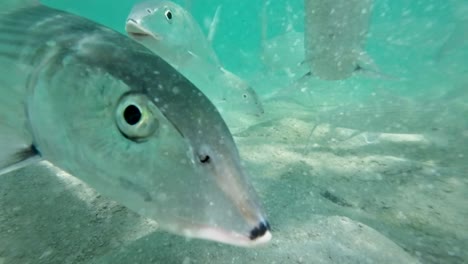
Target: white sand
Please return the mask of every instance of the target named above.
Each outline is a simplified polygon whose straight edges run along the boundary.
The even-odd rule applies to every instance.
[[[436,141],[445,131],[430,137],[424,134],[398,133],[367,133],[326,123],[316,123],[310,117],[311,110],[290,101],[269,101],[266,106],[270,114],[257,124],[237,134],[236,139],[256,187],[259,191],[270,217],[274,238],[268,246],[256,249],[245,249],[198,240],[191,240],[161,232],[155,232],[157,225],[100,196],[80,182],[65,175],[55,176],[47,168],[37,165],[0,177],[0,263],[248,263],[416,263],[419,259],[426,263],[436,262],[459,263],[467,259],[467,223],[466,188],[468,183],[461,164],[466,161],[466,149],[454,140]],[[281,115],[284,111],[295,114]]]

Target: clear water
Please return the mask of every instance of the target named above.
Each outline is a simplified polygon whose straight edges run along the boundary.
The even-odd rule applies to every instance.
[[[269,246],[257,249],[244,249],[203,241],[186,239],[155,231],[154,225],[99,195],[72,179],[48,175],[42,167],[31,167],[0,179],[0,263],[310,263],[468,263],[468,37],[468,0],[441,1],[435,0],[376,0],[366,50],[379,68],[379,72],[357,74],[347,80],[337,81],[323,81],[313,77],[297,82],[304,73],[290,68],[301,57],[300,50],[290,51],[287,43],[279,41],[276,54],[284,60],[283,68],[274,68],[262,61],[262,41],[271,43],[275,37],[287,34],[288,25],[300,33],[304,31],[302,1],[271,1],[267,8],[268,28],[266,39],[261,38],[263,1],[231,1],[198,0],[194,1],[175,1],[185,6],[190,2],[190,10],[205,31],[218,4],[223,7],[214,46],[224,66],[251,83],[262,98],[266,111],[262,118],[244,123],[233,131],[243,158],[270,217],[274,238]],[[135,1],[49,0],[43,3],[84,16],[121,32],[128,13]]]

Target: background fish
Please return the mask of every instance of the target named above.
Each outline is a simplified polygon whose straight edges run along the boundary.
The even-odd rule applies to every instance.
[[[264,0],[262,6],[260,18],[261,34],[261,57],[262,63],[267,73],[271,73],[271,78],[285,75],[292,80],[296,80],[308,72],[308,68],[302,63],[304,60],[304,32],[299,32],[295,30],[294,21],[293,17],[297,16],[295,10],[287,2],[282,14],[283,14],[286,21],[282,23],[282,26],[284,33],[268,38],[269,24],[269,16],[274,16],[273,14],[269,14],[270,1]],[[270,26],[273,30],[276,26]],[[303,24],[303,18],[300,23]]]
[[[195,19],[185,10],[180,6],[170,1],[153,0],[141,2],[134,6],[129,15],[126,24],[126,31],[129,36],[141,43],[167,61],[176,68],[206,94],[222,112],[235,110],[259,117],[264,112],[263,107],[256,93],[248,83],[222,67],[216,55]]]
[[[370,18],[373,4],[373,0],[337,0],[333,1],[323,0],[304,0],[305,10],[305,37],[304,41],[305,49],[305,61],[310,67],[312,74],[322,79],[335,80],[344,79],[349,77],[357,70],[362,69],[364,64],[372,64],[372,60],[367,55],[364,51],[364,47],[367,35],[368,25]]]
[[[208,239],[241,246],[252,246],[268,241],[271,236],[268,223],[252,188],[247,180],[247,172],[241,167],[239,154],[229,131],[215,107],[196,87],[162,59],[134,41],[114,31],[83,18],[39,5],[34,1],[16,1],[6,1],[0,17],[0,66],[10,72],[0,75],[0,171],[4,173],[39,160],[46,160],[58,169],[65,171],[82,180],[102,194],[117,201],[142,215],[156,220],[162,228],[184,236]]]
[[[455,27],[451,33],[437,52],[435,57],[438,61],[442,60],[446,57],[451,53],[458,50],[463,50],[464,47],[468,46],[468,3],[461,1],[457,1],[453,0],[448,2],[451,4],[453,14],[452,16],[455,21]]]
[[[218,57],[210,45],[202,30],[190,13],[179,5],[169,1],[153,0],[151,1],[143,1],[136,4],[132,9],[129,18],[133,19],[136,21],[141,21],[141,25],[162,42],[157,46],[161,49],[165,48],[171,54],[166,56],[170,57],[175,65],[181,65],[190,58],[188,51],[201,57],[213,64],[219,64]],[[146,35],[144,31],[140,32],[136,30],[135,32],[131,31],[127,33],[138,40]]]

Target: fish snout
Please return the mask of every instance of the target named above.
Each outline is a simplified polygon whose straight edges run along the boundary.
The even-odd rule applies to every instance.
[[[252,241],[256,241],[259,243],[263,243],[268,241],[271,239],[270,226],[268,222],[269,221],[263,220],[254,228],[250,231],[250,233],[249,237]]]
[[[137,20],[130,18],[128,20],[127,18],[127,23],[130,23],[139,24],[139,22]]]
[[[126,22],[125,30],[129,36],[137,40],[140,40],[144,38],[151,37],[158,39],[157,38],[153,33],[145,29],[140,23],[141,21],[133,19],[134,18],[128,18]]]

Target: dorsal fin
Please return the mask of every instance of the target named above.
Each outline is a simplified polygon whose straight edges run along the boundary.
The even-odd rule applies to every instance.
[[[293,32],[294,30],[294,23],[292,19],[294,17],[293,14],[293,9],[289,2],[287,2],[286,5],[286,15],[287,19],[286,30],[285,28],[286,33]]]
[[[212,46],[213,40],[216,33],[218,22],[219,24],[219,18],[221,10],[221,5],[219,5],[216,10],[210,25],[208,34],[207,39],[210,45]]]
[[[190,0],[185,0],[184,3],[185,9],[189,12],[193,11],[192,10],[192,1]]]
[[[261,31],[260,35],[261,39],[260,42],[261,58],[262,62],[265,62],[265,53],[268,34],[268,6],[271,2],[268,0],[263,0],[262,7],[260,15],[260,25]]]

